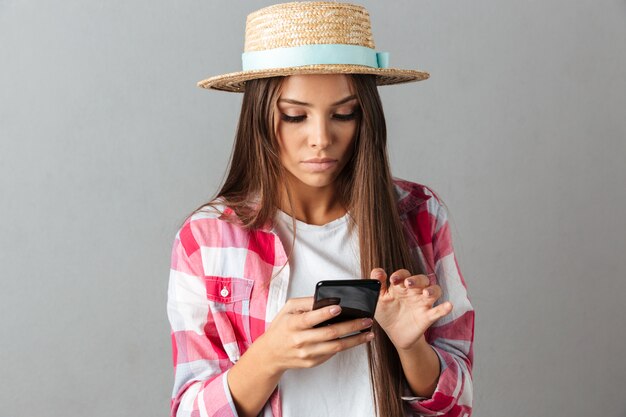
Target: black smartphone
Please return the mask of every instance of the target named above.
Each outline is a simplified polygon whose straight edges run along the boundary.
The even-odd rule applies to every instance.
[[[373,318],[375,311],[381,286],[380,280],[372,279],[348,279],[344,280],[326,280],[318,282],[315,288],[313,310],[332,305],[339,305],[342,310],[339,315],[316,325],[313,327],[319,327],[343,321],[360,318]]]

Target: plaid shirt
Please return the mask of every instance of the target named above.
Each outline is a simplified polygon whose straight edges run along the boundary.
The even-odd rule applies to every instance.
[[[252,343],[262,334],[285,303],[289,278],[289,267],[285,250],[270,224],[258,230],[248,231],[224,219],[235,214],[227,207],[221,206],[219,211],[194,213],[178,231],[173,244],[168,292],[167,311],[171,327],[175,379],[171,403],[171,416],[238,416],[226,379],[228,371]],[[472,377],[474,322],[474,311],[467,294],[465,282],[454,255],[446,208],[431,188],[395,178],[394,183],[398,199],[399,212],[409,237],[408,242],[425,273],[435,273],[444,295],[437,302],[451,301],[454,307],[451,313],[435,322],[426,332],[426,338],[440,358],[441,372],[436,389],[431,398],[414,397],[405,383],[405,395],[401,397],[414,416],[470,416],[472,407]],[[266,405],[266,413],[281,417],[280,391],[275,388]]]

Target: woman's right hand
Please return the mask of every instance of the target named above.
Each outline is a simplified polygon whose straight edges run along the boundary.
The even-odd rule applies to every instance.
[[[359,333],[350,336],[346,335],[371,327],[371,320],[365,322],[361,319],[352,320],[316,328],[312,327],[340,313],[340,306],[328,306],[312,311],[313,297],[289,299],[273,320],[267,330],[254,341],[229,371],[227,381],[236,408],[240,416],[254,416],[258,415],[286,370],[293,368],[311,368],[324,362],[339,352],[369,341],[374,337],[372,332]]]
[[[373,339],[372,331],[344,337],[343,336],[371,327],[372,323],[371,319],[356,319],[315,328],[313,326],[338,315],[342,309],[335,305],[312,310],[313,297],[290,298],[276,316],[267,330],[256,342],[261,342],[268,360],[274,367],[274,372],[281,374],[288,369],[295,368],[310,368],[321,364],[339,352],[367,342]]]

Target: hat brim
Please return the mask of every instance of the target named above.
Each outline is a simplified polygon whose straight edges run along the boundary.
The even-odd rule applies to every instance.
[[[376,75],[376,85],[390,85],[424,80],[429,78],[429,73],[423,71],[398,69],[394,68],[377,68],[357,65],[335,64],[317,64],[304,66],[272,69],[254,70],[235,72],[211,77],[198,82],[197,86],[202,88],[219,90],[230,92],[244,92],[245,88],[245,82],[251,79],[274,77],[275,76],[286,76],[300,74],[331,74],[335,73],[348,74],[371,74]]]

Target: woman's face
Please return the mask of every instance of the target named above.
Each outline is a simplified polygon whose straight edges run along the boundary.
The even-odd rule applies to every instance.
[[[311,187],[327,187],[333,183],[351,156],[360,113],[357,101],[347,76],[342,74],[294,75],[285,78],[275,113],[275,125],[280,151],[280,158],[283,165],[301,185],[307,185]]]

